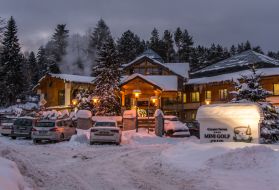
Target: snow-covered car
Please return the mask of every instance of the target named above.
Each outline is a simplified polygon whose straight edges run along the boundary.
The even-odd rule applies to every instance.
[[[5,136],[9,136],[10,135],[12,131],[12,127],[14,122],[16,119],[16,117],[11,117],[7,116],[7,117],[1,119],[0,124],[0,131],[1,135]]]
[[[176,116],[164,116],[164,129],[165,133],[167,136],[176,137],[189,137],[190,135],[189,129],[188,128],[184,123],[180,122]]]
[[[121,143],[121,138],[122,134],[121,130],[118,126],[116,121],[112,120],[104,120],[100,121],[96,121],[92,128],[90,130],[90,143],[91,145],[95,143],[114,143],[118,145]]]
[[[44,140],[46,141],[59,142],[57,141],[69,140],[72,136],[73,135],[77,133],[76,129],[73,124],[72,120],[69,119],[65,120],[67,119],[63,120],[41,120],[37,122],[36,122],[35,126],[32,130],[32,137],[33,141],[35,144],[40,142]]]
[[[18,137],[23,137],[31,139],[31,133],[32,129],[35,125],[36,121],[36,119],[32,117],[20,117],[14,121],[14,123],[12,127],[11,135],[10,135],[12,139],[16,139]]]

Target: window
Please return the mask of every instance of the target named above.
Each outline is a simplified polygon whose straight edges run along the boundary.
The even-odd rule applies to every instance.
[[[59,90],[58,93],[58,105],[64,105],[65,103],[65,90]]]
[[[273,95],[279,95],[279,84],[273,84]]]
[[[194,102],[199,102],[200,100],[200,96],[199,92],[192,92],[191,95],[191,101]]]
[[[187,103],[187,97],[186,93],[183,93],[183,103]]]
[[[228,96],[228,94],[227,89],[220,89],[219,92],[219,99],[222,100],[226,100]]]
[[[211,91],[205,91],[205,99],[210,100],[211,100],[212,96],[211,95]]]

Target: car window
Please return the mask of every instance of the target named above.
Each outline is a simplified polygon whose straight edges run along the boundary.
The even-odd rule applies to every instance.
[[[105,126],[110,127],[116,127],[116,126],[115,122],[96,122],[95,125],[95,127],[101,127]]]
[[[17,119],[14,123],[15,125],[26,126],[32,126],[32,119]]]
[[[37,122],[36,125],[36,127],[54,127],[55,125],[55,123],[53,122]]]

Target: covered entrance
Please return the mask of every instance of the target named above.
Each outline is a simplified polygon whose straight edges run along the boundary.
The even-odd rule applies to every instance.
[[[161,97],[162,91],[161,87],[160,87],[153,82],[137,74],[136,76],[122,83],[121,88],[121,103],[122,107],[124,110],[135,109],[139,109],[139,116],[153,116],[154,113],[156,109],[161,107]]]

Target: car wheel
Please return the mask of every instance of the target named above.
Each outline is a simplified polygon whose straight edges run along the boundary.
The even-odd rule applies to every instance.
[[[14,140],[16,139],[16,136],[14,136],[10,137]]]
[[[95,143],[91,141],[90,140],[90,145],[94,145]]]
[[[75,130],[75,134],[77,134],[77,130]]]
[[[1,133],[2,136],[8,136],[8,134],[3,134]]]
[[[64,135],[63,132],[60,136],[60,139],[58,140],[63,141],[64,139]]]
[[[37,144],[41,142],[40,140],[35,140],[34,138],[33,143],[36,144]]]

